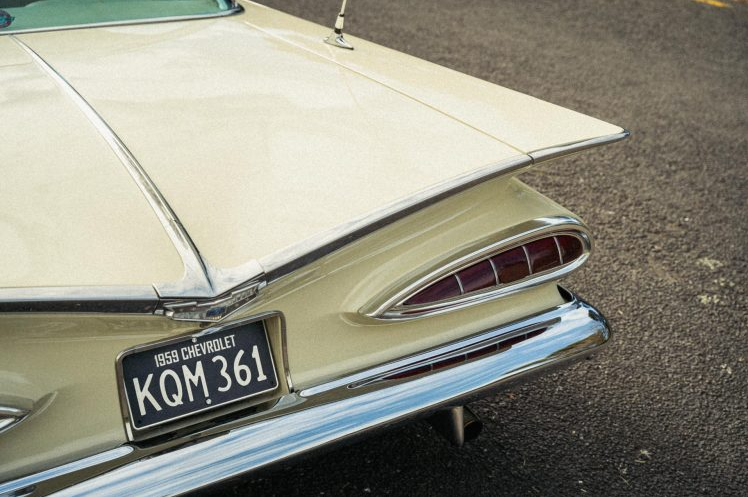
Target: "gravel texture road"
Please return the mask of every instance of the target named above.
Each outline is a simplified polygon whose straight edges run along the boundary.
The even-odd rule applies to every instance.
[[[588,265],[565,283],[607,313],[615,333],[613,344],[592,360],[473,404],[486,423],[483,436],[461,449],[453,448],[424,424],[414,422],[376,437],[224,485],[209,495],[295,496],[382,495],[433,496],[516,495],[748,495],[748,300],[746,294],[748,227],[748,3],[728,0],[625,0],[504,1],[474,0],[407,1],[353,0],[347,16],[347,31],[385,45],[623,126],[633,131],[628,141],[548,164],[522,177],[527,182],[582,216],[596,235],[596,251]],[[267,0],[268,5],[323,24],[331,24],[339,6],[338,0]]]

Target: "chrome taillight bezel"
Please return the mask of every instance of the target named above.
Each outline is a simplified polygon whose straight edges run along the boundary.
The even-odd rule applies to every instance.
[[[363,315],[379,320],[411,320],[445,313],[486,302],[532,287],[561,278],[576,270],[586,262],[593,248],[592,238],[586,226],[578,219],[566,216],[555,216],[534,219],[514,226],[499,233],[493,238],[497,240],[478,249],[444,261],[435,269],[428,271],[422,276],[389,293],[390,297],[365,307],[360,311]],[[498,254],[546,237],[563,236],[573,236],[582,242],[582,254],[572,261],[544,271],[530,274],[521,280],[499,285],[434,302],[407,305],[404,303],[416,294],[442,279]]]

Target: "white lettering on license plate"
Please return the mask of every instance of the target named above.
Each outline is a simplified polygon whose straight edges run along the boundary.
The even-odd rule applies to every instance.
[[[176,364],[182,360],[186,360],[229,349],[235,347],[235,335],[231,335],[218,338],[202,343],[196,343],[172,350],[154,355],[154,360],[157,367],[162,367],[167,365]]]
[[[230,361],[222,354],[216,354],[210,360],[220,366],[220,375],[223,384],[209,386],[202,360],[198,360],[192,369],[188,365],[176,366],[180,358],[188,359],[235,348],[234,334],[202,343],[197,343],[155,355],[154,359],[158,367],[173,365],[173,368],[164,368],[157,377],[151,372],[142,380],[136,377],[132,379],[137,405],[141,416],[145,416],[150,410],[161,411],[164,405],[174,407],[182,405],[186,402],[194,403],[198,393],[202,392],[202,398],[207,406],[212,403],[210,396],[212,389],[222,392],[228,392],[234,384],[245,388],[254,381],[259,382],[267,380],[257,345],[253,345],[247,365],[244,361],[245,350],[239,349]]]

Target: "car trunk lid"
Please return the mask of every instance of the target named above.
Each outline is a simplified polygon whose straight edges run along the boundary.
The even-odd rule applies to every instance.
[[[497,164],[525,164],[530,151],[619,132],[620,128],[356,39],[358,51],[344,53],[319,42],[322,27],[249,3],[244,14],[221,19],[38,33],[18,36],[69,82],[98,113],[133,153],[178,216],[216,281],[229,273],[231,284],[255,276],[258,267],[271,272],[294,258],[299,261],[333,239],[344,240],[365,221],[375,221],[382,206],[411,206],[401,200],[433,194],[433,187]],[[230,284],[216,283],[214,293],[227,290]]]

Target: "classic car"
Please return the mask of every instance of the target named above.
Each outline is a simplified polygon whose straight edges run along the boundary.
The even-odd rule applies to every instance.
[[[577,216],[523,183],[518,175],[539,163],[626,138],[625,129],[345,34],[342,9],[332,34],[324,27],[245,0],[1,0],[0,5],[0,248],[0,495],[169,495],[185,493],[407,420],[425,419],[457,446],[476,436],[481,425],[465,404],[539,372],[588,356],[610,339],[608,324],[597,310],[558,283],[585,263],[594,247],[589,229]]]

